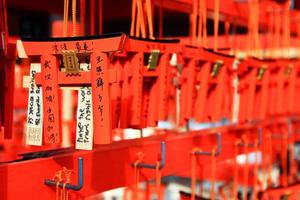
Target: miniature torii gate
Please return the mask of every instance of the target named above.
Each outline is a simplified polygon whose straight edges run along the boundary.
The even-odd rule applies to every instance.
[[[220,121],[223,117],[231,118],[232,95],[233,95],[232,77],[233,66],[235,58],[232,56],[211,51],[207,49],[189,46],[185,46],[183,50],[183,55],[188,61],[186,67],[183,68],[183,73],[181,79],[182,94],[181,99],[181,122],[193,117],[199,122],[210,121]]]
[[[58,145],[61,141],[61,125],[59,103],[59,86],[74,86],[91,85],[92,90],[93,112],[93,120],[94,128],[99,134],[94,135],[94,144],[106,144],[111,142],[111,136],[110,132],[111,123],[110,118],[108,86],[109,75],[117,72],[112,70],[108,71],[108,66],[109,52],[115,53],[122,50],[126,36],[120,32],[120,34],[106,35],[91,37],[57,38],[44,41],[34,41],[26,40],[18,43],[18,51],[21,58],[29,57],[33,60],[38,59],[41,64],[41,73],[36,73],[35,80],[37,85],[42,85],[43,95],[43,112],[46,114],[44,122],[44,144],[54,144]],[[84,72],[79,70],[72,54],[85,55],[90,56],[91,72]],[[70,64],[66,72],[61,71],[59,59],[62,54],[69,54],[65,56],[65,62]]]

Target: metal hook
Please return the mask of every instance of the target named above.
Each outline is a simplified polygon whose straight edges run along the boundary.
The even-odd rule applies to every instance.
[[[262,141],[262,129],[260,126],[258,129],[258,145],[261,145]]]
[[[217,133],[216,136],[217,134],[217,150],[214,155],[215,157],[219,155],[221,152],[221,133]],[[212,152],[211,152],[195,151],[194,154],[197,155],[202,155],[211,156],[212,154]]]
[[[292,135],[293,133],[297,135],[300,134],[300,130],[293,130],[293,122],[299,121],[299,118],[289,118],[287,121],[288,131],[288,135]]]
[[[77,185],[73,185],[68,183],[67,184],[61,183],[59,183],[59,187],[63,188],[65,184],[65,187],[66,189],[78,191],[82,189],[83,185],[83,159],[84,158],[80,157],[78,159],[78,183]],[[47,185],[52,186],[56,186],[57,184],[58,183],[52,180],[47,179],[43,182]]]
[[[288,119],[287,120],[287,125],[288,131],[288,135],[291,135],[293,131],[291,130],[293,130],[292,125],[293,121],[292,123],[293,120],[290,118]]]
[[[263,128],[259,127],[257,133],[258,139],[257,137],[258,141],[257,146],[260,146],[262,142],[262,129]],[[251,148],[256,146],[256,144],[250,144],[252,143],[248,144],[248,148],[249,146]],[[241,147],[245,146],[245,144],[241,143],[238,145]]]
[[[161,169],[165,166],[166,152],[165,142],[161,142],[161,159],[159,163],[159,169]],[[142,163],[140,163],[136,165],[136,167],[141,168],[157,169],[155,168],[158,166],[149,164]]]

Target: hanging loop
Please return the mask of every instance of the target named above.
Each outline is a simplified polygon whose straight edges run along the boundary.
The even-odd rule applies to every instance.
[[[262,128],[260,127],[258,127],[257,132],[257,143],[249,143],[246,145],[250,148],[253,148],[257,146],[260,146],[262,142]],[[238,146],[240,147],[244,147],[245,145],[245,143],[241,142],[239,142]]]
[[[222,140],[221,135],[221,133],[218,133],[216,134],[217,138],[217,150],[213,153],[215,157],[219,155],[221,152],[221,138]],[[212,152],[207,152],[199,150],[195,150],[194,153],[196,155],[202,155],[211,156],[212,154]]]
[[[159,162],[159,166],[158,168],[161,169],[165,166],[166,152],[165,142],[161,142],[161,160]],[[143,163],[140,163],[136,164],[136,167],[140,168],[144,168],[155,169],[153,170],[157,169],[157,165],[158,164],[149,164]]]
[[[78,183],[77,185],[73,185],[68,183],[66,184],[62,182],[59,183],[55,181],[47,179],[44,182],[45,184],[51,186],[57,186],[61,188],[65,188],[69,190],[71,190],[78,191],[82,189],[83,185],[83,159],[84,158],[80,157],[78,159]]]

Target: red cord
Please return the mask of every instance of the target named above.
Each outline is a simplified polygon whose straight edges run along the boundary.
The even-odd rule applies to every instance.
[[[216,150],[214,149],[213,148],[211,156],[212,168],[212,173],[211,188],[211,200],[215,200],[215,190],[216,174],[216,156],[215,158]]]
[[[257,200],[258,184],[258,143],[259,142],[255,141],[254,148],[255,155],[254,168],[254,174],[253,183],[254,181],[253,186],[253,200]]]
[[[80,0],[80,30],[81,28],[80,32],[83,37],[85,34],[85,16],[86,4],[85,2],[87,1],[83,0]]]
[[[99,10],[98,8],[99,16],[99,34],[102,34],[103,32],[103,0],[99,0],[98,2],[98,6]]]
[[[90,33],[91,35],[95,35],[95,8],[96,4],[95,0],[91,0],[90,7]]]
[[[238,153],[238,146],[240,143],[239,139],[238,141],[235,142],[234,149],[234,178],[233,187],[232,196],[233,200],[236,200],[237,196],[238,179],[238,165],[237,161]]]
[[[140,151],[137,155],[138,157],[137,161],[134,164],[134,186],[133,199],[137,199],[137,196],[139,192],[138,190],[140,189],[138,187],[140,175],[140,169],[138,168],[138,164],[141,163],[144,157],[144,154],[141,152]]]
[[[191,158],[192,163],[191,164],[191,199],[194,200],[195,200],[196,186],[196,158],[195,152],[199,152],[202,151],[198,148],[194,148],[191,154],[192,157]]]
[[[137,4],[137,0],[132,0],[132,10],[131,21],[131,25],[130,36],[134,36],[135,35],[134,33],[137,19],[136,18],[136,12]]]
[[[159,167],[160,167],[160,163],[161,162],[157,161],[156,168],[156,183],[157,199],[160,200],[161,200],[162,195],[161,194],[161,171]]]
[[[245,145],[244,148],[245,160],[244,175],[244,190],[243,195],[245,200],[247,198],[248,188],[248,180],[249,166],[248,157],[249,159],[248,155],[249,157],[248,153],[249,155],[248,139],[246,138],[243,140],[245,141],[244,144]]]

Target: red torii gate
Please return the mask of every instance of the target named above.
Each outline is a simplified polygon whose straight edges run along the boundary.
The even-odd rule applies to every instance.
[[[181,114],[180,119],[181,123],[190,118],[195,118],[198,122],[219,121],[223,118],[231,119],[232,98],[233,98],[232,74],[233,70],[234,57],[229,55],[214,52],[206,49],[188,46],[183,47],[183,58],[187,59],[187,62],[183,70],[180,83],[182,88],[181,103]]]
[[[109,94],[109,76],[113,76],[116,72],[108,69],[109,59],[109,52],[114,53],[122,50],[126,36],[122,33],[118,34],[75,38],[58,38],[42,41],[35,41],[25,40],[21,43],[23,46],[25,55],[20,57],[29,57],[33,60],[38,60],[41,64],[41,73],[37,73],[35,77],[37,85],[42,85],[43,93],[43,111],[46,115],[44,122],[44,144],[58,145],[61,141],[61,119],[59,105],[60,101],[59,90],[59,86],[74,86],[91,85],[92,89],[93,111],[94,128],[99,134],[94,135],[94,144],[105,144],[111,142],[111,130]],[[65,72],[61,71],[60,67],[62,63],[61,59],[61,55],[70,50],[79,55],[83,56],[88,56],[92,67],[90,72],[81,72],[77,71]],[[85,59],[85,57],[81,57],[80,59]]]

